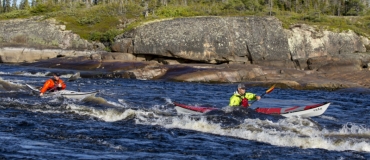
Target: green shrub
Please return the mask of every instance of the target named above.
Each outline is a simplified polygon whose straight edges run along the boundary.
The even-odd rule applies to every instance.
[[[169,9],[165,8],[165,9],[158,10],[156,13],[156,15],[166,17],[178,17],[180,14],[178,10],[174,9]]]
[[[122,33],[123,32],[116,29],[111,29],[103,33],[101,32],[91,32],[89,36],[89,40],[95,41],[99,41],[105,43],[112,43],[114,42],[114,38],[118,35]]]
[[[92,25],[100,22],[100,20],[101,22],[100,17],[93,16],[90,16],[86,17],[81,17],[76,21],[81,25]]]
[[[30,12],[35,15],[46,14],[44,13],[55,12],[61,10],[61,7],[57,5],[45,4],[41,4],[43,3],[39,4],[31,8]]]
[[[322,14],[321,16],[319,12],[312,12],[310,13],[309,13],[305,15],[303,15],[302,19],[306,21],[315,22],[322,22]]]
[[[124,15],[128,18],[136,18],[142,16],[143,16],[144,9],[140,5],[132,3],[130,3],[126,5],[125,8]]]
[[[102,33],[101,32],[93,31],[95,32],[91,32],[88,38],[89,40],[94,41],[100,41],[101,37],[102,37]]]
[[[34,7],[31,9],[31,13],[36,15],[39,14],[48,12],[48,6],[46,5],[41,4],[39,5],[38,5]]]
[[[119,30],[115,29],[111,29],[102,34],[102,36],[100,40],[104,42],[114,43],[112,42],[114,42],[114,38],[121,33]]]
[[[30,12],[27,10],[13,10],[13,11],[0,15],[0,18],[2,19],[6,19],[21,18],[26,17],[30,15]]]

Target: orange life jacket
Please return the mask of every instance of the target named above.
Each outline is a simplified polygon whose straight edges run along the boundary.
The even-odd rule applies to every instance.
[[[50,78],[52,79],[48,79],[44,84],[41,90],[40,91],[41,93],[45,93],[47,91],[52,91],[65,89],[66,87],[65,83],[61,79],[57,80]],[[57,87],[58,83],[59,84],[63,85],[61,87]]]

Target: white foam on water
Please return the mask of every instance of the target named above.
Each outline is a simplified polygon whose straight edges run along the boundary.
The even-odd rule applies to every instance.
[[[107,122],[112,122],[122,120],[135,116],[136,113],[137,115],[137,111],[130,109],[128,109],[124,111],[123,112],[115,109],[110,108],[108,109],[102,110],[84,106],[80,105],[72,104],[68,104],[66,108],[80,115],[85,115],[95,117]]]
[[[0,78],[0,85],[10,85],[19,87],[23,87],[23,84],[20,84],[25,81],[19,80],[9,80],[3,79],[1,76]]]
[[[50,73],[51,72],[41,72],[33,73],[21,71],[17,72],[12,72],[14,73],[8,72],[1,72],[0,70],[0,74],[9,75],[19,75],[23,76],[38,77],[43,77]]]
[[[99,93],[103,95],[110,96],[116,95],[116,93],[112,92],[113,91],[102,89],[104,90],[99,90]]]
[[[173,100],[172,102],[171,98],[166,97],[164,98],[166,102],[166,103],[171,104],[173,104]]]
[[[359,125],[352,123],[348,123],[344,125],[343,125],[342,129],[341,129],[337,132],[340,134],[363,134],[369,136],[368,138],[370,138],[370,128],[368,128],[364,125]]]
[[[334,117],[324,115],[319,116],[324,119],[335,121],[339,121]]]
[[[153,110],[164,111],[166,108],[166,106],[162,105],[154,105],[153,107],[149,107]]]
[[[53,77],[48,74],[52,73],[48,71],[46,72],[37,72],[35,73],[25,72],[21,71],[23,72],[9,73],[6,74],[12,74],[25,76],[36,77]],[[64,78],[69,78],[75,74],[63,74],[59,77]],[[1,75],[1,71],[0,73]]]
[[[119,102],[121,101],[119,100],[118,99],[119,103],[110,101],[107,101],[107,103],[117,107],[120,108],[127,108],[127,104],[123,101]]]
[[[63,114],[65,112],[58,110],[52,110],[51,107],[44,107],[49,109],[51,110],[45,110],[44,108],[42,109],[32,109],[29,111],[35,112],[46,113],[51,114],[55,114],[55,113],[59,114]]]
[[[192,118],[192,116],[186,116],[164,117],[154,115],[150,116],[141,116],[137,113],[136,123],[148,125],[160,125],[167,128],[178,128],[203,132],[246,139],[248,140],[252,140],[278,146],[309,148],[319,148],[329,150],[334,150],[339,151],[350,150],[370,152],[370,139],[369,128],[359,127],[344,127],[337,131],[320,130],[320,127],[316,126],[316,124],[309,120],[295,117],[282,119],[276,122],[268,121],[270,120],[251,119],[247,119],[241,124],[236,127],[225,128],[221,127],[221,124],[210,122],[204,117]],[[339,140],[334,137],[327,136],[332,133],[336,134],[341,133],[347,133],[362,134],[360,135],[366,134],[367,138],[344,138]]]
[[[0,99],[4,102],[13,102],[21,104],[28,104],[26,102],[20,99],[16,99],[9,97],[4,98]],[[8,91],[5,93],[10,93]]]
[[[126,105],[126,103],[124,99],[118,99],[118,102],[121,104]]]
[[[0,70],[0,74],[7,75],[11,74],[12,73],[6,72],[1,72]]]
[[[48,74],[50,74],[50,72],[38,72],[34,74],[27,72],[22,72],[18,75],[30,76],[37,77],[43,77],[47,75]]]
[[[65,80],[70,78],[70,77],[74,75],[75,74],[64,74],[59,77],[66,79]]]

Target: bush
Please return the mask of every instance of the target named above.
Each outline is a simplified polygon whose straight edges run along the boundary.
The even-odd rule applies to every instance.
[[[88,38],[89,40],[94,41],[100,41],[101,37],[102,37],[102,33],[100,32],[94,32],[90,33],[90,34]]]
[[[193,10],[188,7],[164,7],[157,9],[155,12],[156,15],[162,17],[182,17],[197,16],[196,12],[192,11]]]
[[[130,3],[126,5],[125,8],[124,15],[128,18],[136,18],[142,16],[144,11],[143,7],[141,7],[141,6],[137,4]]]
[[[111,29],[103,33],[101,32],[94,32],[90,33],[89,38],[89,40],[95,41],[99,41],[103,43],[110,43],[110,44],[114,42],[114,38],[122,32],[116,29]]]
[[[54,12],[60,10],[60,7],[59,6],[55,6],[47,4],[40,4],[36,5],[37,6],[31,8],[30,12],[35,15],[38,15],[50,12]]]
[[[89,17],[82,17],[77,20],[77,22],[81,25],[92,25],[100,22],[101,21],[99,17],[91,16],[87,16]]]
[[[302,17],[303,20],[313,22],[320,22],[324,21],[322,19],[323,15],[318,12],[311,12],[307,14]]]
[[[38,5],[34,7],[31,9],[31,13],[35,14],[39,14],[48,12],[48,7],[45,5],[42,4]]]
[[[26,17],[30,15],[30,12],[27,10],[12,10],[14,11],[10,12],[4,14],[0,16],[0,18],[5,19],[19,18]]]
[[[102,34],[102,36],[100,40],[103,42],[107,42],[112,43],[114,42],[114,38],[121,33],[120,32],[120,31],[116,29],[111,29]]]

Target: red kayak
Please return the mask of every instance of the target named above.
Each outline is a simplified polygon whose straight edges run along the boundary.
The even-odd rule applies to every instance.
[[[322,115],[326,110],[329,106],[330,104],[329,102],[325,102],[325,103],[303,106],[298,106],[283,108],[284,107],[264,108],[266,107],[261,108],[261,107],[255,109],[255,111],[260,113],[276,115],[280,115],[286,117],[298,116],[305,117],[312,117]],[[203,114],[213,110],[219,110],[219,108],[210,107],[198,106],[192,106],[178,103],[174,102],[175,108],[178,113],[183,114]]]

